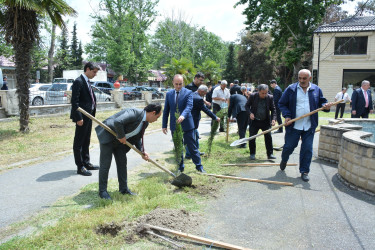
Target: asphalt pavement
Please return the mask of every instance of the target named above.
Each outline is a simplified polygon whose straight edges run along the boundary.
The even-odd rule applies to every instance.
[[[349,188],[337,178],[337,165],[326,162],[317,158],[317,152],[319,134],[316,134],[314,144],[314,154],[310,171],[310,182],[306,183],[301,180],[298,166],[287,166],[285,172],[280,170],[278,166],[270,167],[241,167],[237,176],[278,181],[293,182],[293,187],[270,184],[247,182],[230,181],[220,193],[218,199],[209,202],[204,214],[209,222],[202,226],[200,235],[210,238],[254,249],[375,249],[375,197]],[[284,134],[273,134],[274,145],[281,146],[284,140]],[[299,163],[299,146],[290,157],[289,163]],[[279,164],[281,152],[275,152],[276,157]],[[266,156],[258,154],[258,159]],[[260,136],[257,140],[264,140]]]

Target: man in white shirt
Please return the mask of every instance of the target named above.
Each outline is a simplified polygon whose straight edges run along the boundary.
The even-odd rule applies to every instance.
[[[337,93],[335,98],[335,102],[342,100],[345,102],[337,104],[336,109],[335,115],[335,119],[337,119],[339,111],[341,110],[340,115],[340,119],[341,117],[342,119],[345,108],[346,102],[351,102],[351,100],[348,94],[346,93],[347,89],[345,88],[346,87],[342,88],[342,91]]]
[[[214,115],[215,114],[221,110],[221,108],[226,107],[228,107],[229,104],[230,94],[229,90],[226,88],[227,84],[227,82],[226,80],[222,80],[221,83],[220,88],[215,88],[212,95],[213,111]],[[224,128],[223,123],[222,121],[220,124],[220,132],[224,132]]]

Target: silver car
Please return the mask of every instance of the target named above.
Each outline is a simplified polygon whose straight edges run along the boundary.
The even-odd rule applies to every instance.
[[[44,105],[45,101],[46,91],[53,85],[51,84],[31,84],[29,90],[29,100],[31,105],[35,106],[39,106]]]

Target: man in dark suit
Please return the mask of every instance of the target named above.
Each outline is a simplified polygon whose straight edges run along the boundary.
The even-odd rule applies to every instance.
[[[162,127],[163,133],[167,134],[168,131],[167,126],[169,117],[170,121],[170,128],[172,135],[176,129],[176,123],[180,123],[182,127],[184,144],[188,147],[192,159],[194,164],[196,165],[196,169],[201,172],[205,172],[202,165],[200,155],[196,143],[194,139],[194,121],[192,116],[191,111],[193,107],[193,96],[191,91],[183,87],[183,79],[182,75],[178,74],[173,77],[173,83],[174,89],[167,92],[165,102],[163,114]],[[180,163],[179,169],[182,173],[184,171],[183,154],[182,159]],[[176,121],[175,115],[177,109],[180,114],[179,118]]]
[[[282,95],[282,90],[278,85],[276,80],[271,80],[270,82],[270,86],[274,89],[273,92],[273,98],[274,104],[276,108],[276,111],[277,121],[280,126],[282,124],[281,113],[281,112],[278,106],[278,103]],[[283,133],[283,127],[281,127],[274,133]]]
[[[234,84],[230,89],[230,93],[231,95],[238,94],[242,94],[241,89],[240,85],[239,87],[239,82],[238,80],[234,80]]]
[[[366,80],[364,80],[363,82],[362,80],[361,88],[357,89],[358,90],[353,91],[352,98],[352,113],[351,117],[354,118],[368,118],[369,113],[373,113],[373,106],[371,92],[369,89],[370,87],[370,82]]]
[[[73,150],[75,161],[77,168],[77,173],[86,176],[90,176],[93,174],[89,171],[100,169],[96,166],[93,166],[90,162],[89,148],[92,126],[92,121],[77,110],[80,107],[95,117],[96,107],[96,99],[91,87],[89,80],[95,77],[100,67],[94,65],[89,61],[84,67],[84,73],[73,82],[72,88],[71,107],[72,105],[70,118],[76,123],[75,135],[74,137]]]
[[[258,87],[258,92],[254,93],[250,96],[246,105],[246,109],[250,115],[251,124],[250,129],[250,137],[257,134],[260,128],[263,131],[267,130],[274,126],[276,121],[276,109],[273,100],[273,96],[268,94],[268,86],[264,84],[260,84]],[[277,159],[273,154],[272,138],[270,133],[264,134],[266,148],[268,159]],[[256,149],[255,138],[249,142],[250,154],[250,160],[255,160]]]
[[[238,127],[239,137],[240,139],[244,138],[246,134],[246,130],[249,122],[249,116],[246,109],[246,104],[248,99],[242,94],[235,94],[230,96],[230,102],[228,110],[228,118],[233,122],[235,117],[237,122]],[[247,145],[243,144],[238,147],[242,148],[245,148],[246,146]],[[242,86],[241,90],[245,89],[246,91],[246,87]],[[232,117],[232,119],[229,118]]]
[[[130,148],[126,145],[126,141],[133,145],[143,153],[143,159],[147,161],[149,159],[149,155],[144,150],[144,145],[143,136],[148,124],[157,120],[161,114],[161,104],[150,104],[143,109],[144,110],[133,108],[125,109],[111,116],[103,122],[106,125],[116,132],[117,138],[100,126],[95,128],[100,144],[100,158],[99,181],[99,196],[104,199],[111,199],[111,198],[107,191],[108,175],[110,168],[113,154],[116,162],[119,187],[119,192],[125,194],[136,195],[128,189],[127,178],[127,159],[126,155]]]
[[[201,84],[203,84],[205,77],[203,73],[199,72],[195,75],[193,82],[192,82],[185,87],[187,89],[191,90],[192,92],[196,92]]]
[[[200,85],[198,89],[194,94],[193,92],[193,107],[191,113],[193,118],[194,124],[194,138],[199,152],[199,134],[198,130],[199,124],[201,117],[201,111],[202,111],[212,118],[214,120],[218,120],[216,121],[220,122],[220,118],[216,117],[204,104],[204,100],[203,98],[207,93],[208,89],[206,85]],[[185,158],[187,159],[191,159],[191,156],[188,147],[184,147],[186,148],[186,153]],[[204,155],[204,153],[200,151],[200,155]]]

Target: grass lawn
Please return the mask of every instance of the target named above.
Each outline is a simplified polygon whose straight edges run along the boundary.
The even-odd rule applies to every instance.
[[[60,157],[66,153],[72,153],[73,139],[74,137],[75,125],[69,117],[69,114],[47,117],[34,117],[30,118],[30,132],[26,134],[18,132],[19,124],[18,120],[12,119],[10,121],[0,122],[0,141],[2,148],[0,152],[0,172],[4,170],[12,168],[12,164],[29,160],[33,160],[29,162],[21,165],[23,166],[40,161],[46,161]],[[107,111],[98,111],[95,117],[102,121],[121,110],[119,109],[115,110]],[[147,131],[161,128],[161,118],[159,120],[149,125]],[[94,128],[91,135],[91,145],[99,143]],[[95,127],[96,123],[92,125]]]
[[[165,249],[166,247],[143,238],[129,246],[124,239],[129,232],[125,227],[117,236],[98,234],[94,231],[98,226],[108,223],[122,224],[124,221],[131,222],[157,208],[182,209],[192,212],[202,211],[206,200],[212,198],[226,181],[197,174],[192,162],[188,161],[186,165],[186,174],[192,176],[194,187],[188,187],[178,190],[167,182],[171,180],[170,176],[157,170],[146,163],[135,171],[129,174],[130,187],[139,195],[135,197],[124,196],[117,192],[117,180],[110,180],[109,192],[114,201],[110,202],[99,199],[97,193],[97,183],[85,186],[79,193],[71,197],[67,197],[60,200],[49,209],[37,215],[26,221],[13,225],[6,231],[0,232],[0,239],[23,230],[32,229],[32,233],[24,237],[16,237],[2,245],[1,249],[57,248],[90,248],[100,249],[104,248],[147,249]],[[202,162],[208,172],[219,174],[234,174],[241,168],[220,166],[221,163],[248,162],[249,156],[248,149],[231,148],[225,141],[225,133],[216,135],[210,158],[203,157]],[[157,161],[171,170],[175,169],[173,153],[171,150],[163,159]],[[265,154],[264,140],[257,140],[257,149],[260,154]],[[202,139],[201,144],[201,151],[207,151],[206,139]],[[230,141],[236,140],[238,136],[233,132],[230,136]],[[189,246],[197,249],[197,244]],[[216,190],[213,192],[205,192],[208,190]]]

